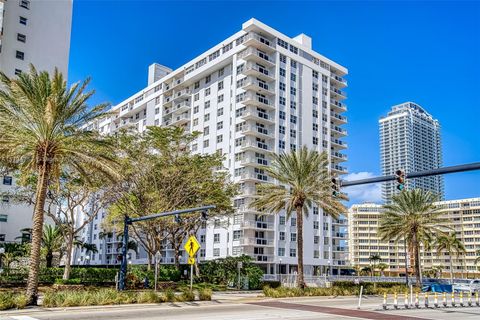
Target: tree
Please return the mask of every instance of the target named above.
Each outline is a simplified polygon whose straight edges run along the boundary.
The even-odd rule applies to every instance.
[[[58,226],[46,225],[44,227],[42,239],[42,248],[45,252],[46,262],[46,268],[52,267],[53,255],[54,252],[60,252],[63,244],[63,238],[61,230]]]
[[[303,216],[307,215],[313,204],[323,209],[324,212],[336,218],[346,210],[339,199],[345,197],[339,194],[340,198],[335,197],[332,193],[332,177],[329,171],[329,158],[326,152],[319,153],[304,146],[295,152],[288,153],[274,154],[271,166],[265,168],[268,175],[280,184],[262,183],[258,189],[258,197],[251,203],[251,207],[266,213],[278,213],[285,209],[288,218],[295,211],[297,222],[297,237],[298,269],[297,284],[299,288],[305,288],[303,269]]]
[[[18,259],[27,255],[29,251],[29,244],[9,243],[4,243],[0,245],[0,247],[4,249],[4,252],[0,256],[0,267],[4,268],[6,273],[8,274],[11,264],[20,260]]]
[[[440,254],[444,252],[449,255],[450,267],[450,278],[452,284],[454,275],[452,257],[454,253],[457,258],[461,255],[467,253],[464,245],[460,239],[456,237],[456,232],[451,232],[440,236],[436,240],[435,245],[437,249],[437,253]]]
[[[84,92],[89,81],[73,84],[69,89],[61,73],[56,69],[51,76],[45,71],[39,72],[31,65],[30,72],[21,73],[14,80],[0,72],[0,81],[2,85],[0,91],[0,163],[11,170],[18,170],[21,184],[33,176],[36,182],[32,234],[32,244],[26,294],[28,305],[36,304],[38,296],[38,279],[45,204],[48,187],[56,184],[65,167],[87,177],[94,170],[114,178],[116,173],[110,147],[105,140],[84,125],[105,115],[104,111],[108,105],[103,104],[90,108],[86,101],[93,95],[94,91]]]
[[[197,133],[189,134],[181,128],[171,128],[149,127],[147,131],[142,134],[120,133],[117,137],[120,153],[129,156],[128,161],[121,160],[125,181],[118,189],[115,200],[109,211],[108,219],[114,227],[112,229],[121,230],[121,224],[124,216],[137,217],[147,216],[155,213],[214,204],[216,209],[209,211],[210,218],[223,217],[233,212],[232,199],[237,191],[237,186],[230,181],[227,172],[217,171],[222,165],[222,156],[218,154],[192,154],[188,146],[198,137]],[[179,265],[179,253],[186,236],[196,233],[202,224],[201,215],[197,212],[182,215],[179,222],[172,217],[152,220],[133,224],[132,228],[138,241],[144,246],[149,254],[149,261],[162,247],[162,242],[167,239],[174,249],[175,265]]]
[[[50,187],[47,196],[48,205],[46,209],[46,213],[60,228],[64,240],[66,256],[64,261],[65,265],[63,279],[66,280],[70,278],[72,253],[74,246],[79,244],[75,243],[84,228],[95,219],[98,215],[109,203],[113,184],[107,179],[100,174],[91,173],[88,178],[76,172],[63,172],[59,180],[57,187]],[[85,239],[79,242],[82,245]],[[80,212],[82,220],[78,221],[80,217]]]
[[[384,274],[384,270],[388,268],[389,266],[385,263],[379,263],[377,266],[377,267],[380,271],[381,272],[381,276],[383,277],[385,276]]]
[[[374,254],[369,257],[370,264],[371,262],[372,264],[372,278],[374,275],[376,267],[376,263],[381,261],[381,258],[379,254]]]
[[[380,219],[379,234],[383,240],[393,240],[396,242],[406,240],[407,246],[410,253],[414,258],[416,281],[418,287],[421,283],[420,256],[420,246],[428,247],[437,236],[444,234],[444,230],[448,229],[445,219],[441,218],[442,213],[440,208],[433,204],[438,199],[433,193],[419,189],[413,190],[405,190],[398,194],[392,197],[392,203],[384,205],[384,211]]]

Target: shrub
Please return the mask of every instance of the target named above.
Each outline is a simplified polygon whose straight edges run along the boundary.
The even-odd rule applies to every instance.
[[[169,288],[165,290],[165,296],[167,301],[170,302],[174,302],[175,300],[175,292],[170,288]]]
[[[194,301],[195,299],[195,293],[191,290],[184,290],[180,295],[176,297],[176,301],[182,302],[189,301]]]
[[[62,279],[55,279],[54,284],[67,285],[77,285],[81,284],[81,279],[77,279],[79,278],[75,279],[66,279],[68,280]]]
[[[0,310],[5,310],[14,308],[21,309],[25,308],[25,307],[27,303],[27,299],[26,295],[18,293],[6,292],[0,292]]]
[[[208,288],[201,288],[203,289],[199,289],[199,300],[204,301],[211,301],[212,295],[212,290]]]
[[[277,288],[281,286],[281,282],[279,281],[270,280],[266,280],[261,282],[261,286],[262,290],[265,286],[267,286],[271,288]]]

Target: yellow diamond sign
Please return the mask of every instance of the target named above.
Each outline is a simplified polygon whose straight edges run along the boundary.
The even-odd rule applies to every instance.
[[[195,258],[191,257],[189,257],[188,260],[188,264],[190,265],[194,265],[195,263]]]
[[[199,250],[200,246],[200,245],[195,237],[195,236],[192,235],[188,240],[185,245],[184,248],[186,250],[190,257],[194,257],[197,251]]]

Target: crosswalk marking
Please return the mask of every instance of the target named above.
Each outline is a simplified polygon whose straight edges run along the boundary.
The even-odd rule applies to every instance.
[[[28,316],[11,316],[9,317],[15,320],[38,320],[38,319]]]

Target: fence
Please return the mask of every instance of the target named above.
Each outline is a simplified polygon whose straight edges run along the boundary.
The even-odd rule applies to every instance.
[[[328,286],[331,282],[338,281],[365,282],[384,282],[401,283],[405,283],[405,277],[381,277],[359,276],[339,276],[335,275],[329,276],[324,275],[322,276],[317,276],[305,275],[304,278],[306,285],[312,287],[324,287]],[[288,287],[295,286],[297,279],[297,274],[266,274],[262,277],[264,281],[280,281],[282,285]],[[409,282],[411,283],[416,279],[410,279],[409,277]]]

